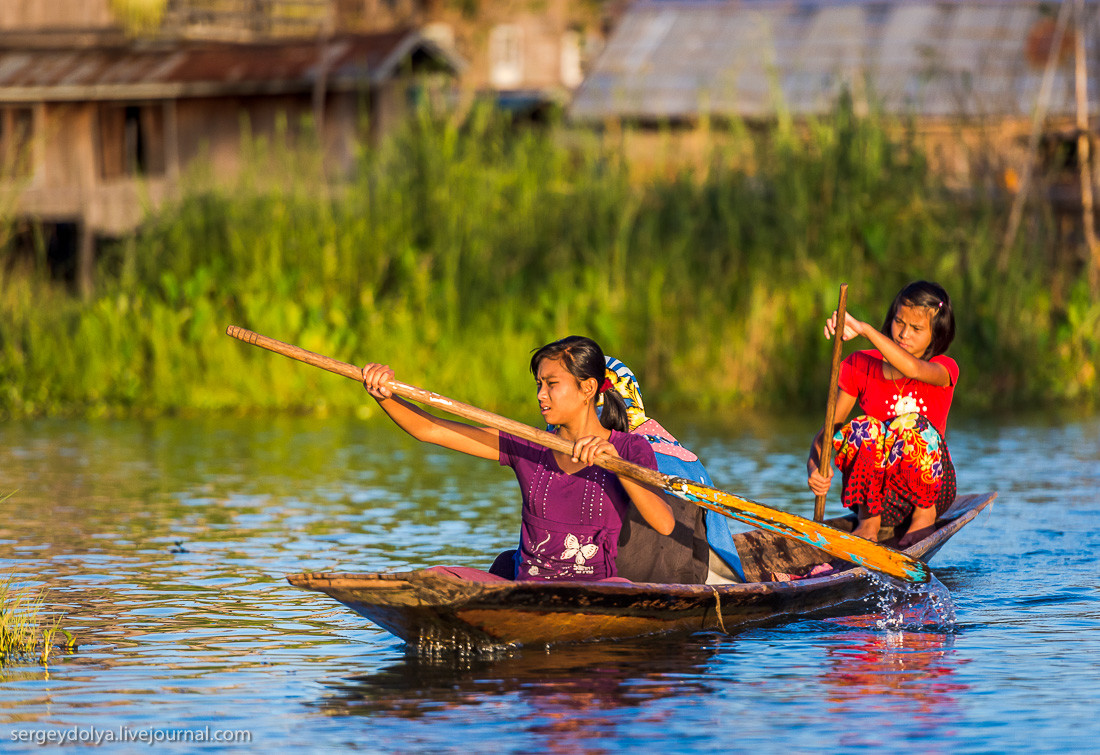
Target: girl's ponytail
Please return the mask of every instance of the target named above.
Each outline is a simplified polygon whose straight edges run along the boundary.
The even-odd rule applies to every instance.
[[[603,405],[600,412],[600,422],[603,427],[625,433],[629,431],[629,421],[626,404],[622,396],[612,387],[602,392]]]

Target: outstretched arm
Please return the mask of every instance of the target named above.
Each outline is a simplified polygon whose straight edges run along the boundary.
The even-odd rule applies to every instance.
[[[416,439],[481,458],[495,460],[499,459],[499,431],[436,417],[419,407],[393,395],[385,384],[394,379],[394,371],[386,365],[368,364],[363,369],[363,383],[368,393],[377,400],[384,412],[401,428]]]
[[[948,370],[941,364],[936,364],[914,356],[906,351],[889,337],[867,323],[860,321],[846,312],[844,327],[843,340],[847,341],[859,336],[864,336],[880,351],[887,362],[905,377],[938,386],[948,386],[951,379]],[[836,329],[837,315],[835,311],[825,324],[825,336],[831,338]]]

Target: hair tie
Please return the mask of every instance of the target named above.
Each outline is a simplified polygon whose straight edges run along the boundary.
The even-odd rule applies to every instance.
[[[613,385],[611,381],[606,376],[604,380],[598,390],[599,394],[613,389]]]

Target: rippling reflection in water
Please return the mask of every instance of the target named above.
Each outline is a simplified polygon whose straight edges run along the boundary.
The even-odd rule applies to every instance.
[[[292,572],[391,570],[450,563],[485,567],[518,537],[518,497],[510,470],[415,444],[383,426],[341,420],[221,419],[12,423],[0,429],[0,494],[17,491],[1,504],[0,565],[22,584],[50,587],[46,605],[81,642],[77,652],[55,654],[48,669],[22,664],[0,670],[0,750],[39,751],[26,735],[84,727],[119,730],[245,729],[266,749],[401,751],[610,751],[637,744],[684,752],[742,749],[804,752],[902,747],[923,751],[1088,750],[1100,733],[1093,707],[1100,694],[1100,600],[1095,559],[1100,551],[1100,420],[958,422],[950,439],[963,492],[999,491],[998,501],[937,554],[931,566],[950,594],[917,601],[885,586],[868,599],[863,615],[791,622],[737,634],[508,652],[491,657],[424,658],[407,655],[399,641],[322,595],[295,590],[282,577]],[[813,500],[804,487],[804,455],[811,423],[791,421],[721,427],[668,423],[703,456],[719,486],[809,516]],[[186,752],[195,745],[161,745]]]

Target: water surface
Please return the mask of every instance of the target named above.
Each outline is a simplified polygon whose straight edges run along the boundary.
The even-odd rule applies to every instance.
[[[912,620],[884,626],[877,595],[855,616],[799,621],[735,634],[520,651],[493,658],[417,658],[392,636],[322,595],[290,588],[283,575],[303,571],[379,571],[453,563],[484,567],[518,538],[518,496],[510,470],[417,444],[384,425],[349,420],[204,418],[145,421],[34,421],[0,427],[0,495],[15,491],[0,507],[0,566],[22,584],[49,586],[46,605],[81,642],[76,653],[55,655],[48,667],[12,664],[0,671],[0,750],[37,752],[32,736],[89,736],[88,732],[169,737],[180,731],[247,731],[251,749],[317,751],[610,751],[642,743],[663,751],[837,752],[901,747],[922,752],[1092,749],[1100,730],[1094,705],[1100,698],[1100,496],[1100,418],[956,421],[949,436],[962,492],[999,491],[998,501],[946,545],[931,564],[953,601],[954,621]],[[718,486],[808,516],[814,505],[802,478],[811,422],[774,419],[719,425],[672,418],[665,423],[704,457]],[[107,745],[113,751],[140,751],[148,745],[132,741]],[[161,742],[157,747],[190,752],[198,745]],[[208,742],[205,750],[242,747]]]

